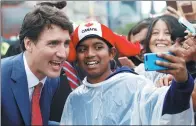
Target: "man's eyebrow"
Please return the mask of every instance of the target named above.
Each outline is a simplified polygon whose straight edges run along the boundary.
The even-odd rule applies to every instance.
[[[58,39],[54,39],[52,40],[48,40],[48,42],[54,41],[58,42],[61,42],[63,40]],[[68,39],[63,42],[71,41],[71,39]]]
[[[69,44],[71,41],[71,39],[68,39],[64,41],[64,42]]]
[[[54,39],[56,40],[48,40],[48,42],[59,42],[61,41]]]

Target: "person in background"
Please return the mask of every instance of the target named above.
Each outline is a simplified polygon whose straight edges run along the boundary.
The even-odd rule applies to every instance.
[[[148,29],[148,28],[150,24],[153,20],[153,18],[148,18],[144,19],[140,21],[134,26],[133,27],[129,32],[127,37],[129,41],[134,43],[135,42],[140,41],[138,42],[145,40]]]
[[[186,35],[187,34],[184,34],[185,29],[179,24],[177,19],[171,16],[164,15],[162,16],[156,17],[150,26],[148,32],[146,39],[144,43],[144,47],[145,53],[154,53],[163,52],[167,52],[169,49],[174,43],[176,39]],[[166,76],[167,76],[167,74],[163,74],[155,71],[145,71],[143,62],[142,64],[141,64],[137,67],[135,67],[135,72],[139,73],[139,74],[143,75],[151,80],[156,84],[159,85],[159,84],[158,80],[163,77]]]
[[[33,10],[25,15],[21,28],[19,36],[23,52],[17,55],[2,59],[1,62],[1,115],[1,124],[4,125],[16,126],[27,125],[49,125],[50,108],[52,101],[54,95],[59,85],[59,77],[62,65],[67,58],[68,57],[70,40],[70,35],[73,31],[73,27],[72,24],[64,13],[55,8],[46,6],[36,6]]]
[[[157,17],[150,28],[146,40],[148,40],[145,44],[146,52],[148,53],[155,52],[153,53],[162,52],[167,52],[169,48],[173,46],[182,50],[181,52],[182,52],[184,56],[183,57],[187,63],[186,64],[187,68],[189,72],[195,80],[195,73],[196,75],[195,68],[196,70],[193,59],[195,48],[194,43],[194,39],[192,38],[185,39],[187,34],[185,31],[186,30],[182,25],[178,23],[178,20],[174,17],[169,15],[165,15],[163,16]],[[149,79],[152,80],[157,87],[168,86],[170,85],[173,78],[173,76],[169,74],[162,73],[155,71],[147,71],[139,72],[137,68],[134,70]],[[193,105],[195,111],[196,109],[196,104],[195,99],[196,97],[195,88],[192,94],[193,100]],[[173,42],[177,43],[173,45],[172,44],[168,44],[168,46],[161,46],[159,48],[157,43],[161,44],[162,43],[173,43]],[[161,30],[161,28],[163,29],[165,28],[168,33],[169,30],[170,35],[161,35],[161,33],[164,33],[164,30]],[[158,21],[162,19],[166,21],[164,22],[167,22],[167,25],[161,24],[157,24],[159,23]],[[180,47],[175,45],[179,43]],[[185,49],[181,48],[181,44],[183,48]],[[192,63],[193,63],[193,65],[189,64]],[[190,50],[185,50],[188,49]],[[151,32],[151,36],[150,34]],[[154,45],[153,43],[154,41]]]
[[[175,48],[179,48],[181,53],[182,54],[184,55],[182,56],[184,60],[188,63],[192,62],[195,63],[196,61],[194,60],[196,52],[196,40],[194,40],[193,36],[185,36],[186,40],[182,43],[179,43],[178,40],[174,46]],[[171,79],[172,81],[173,77],[172,75],[168,75],[163,77],[158,80],[159,82],[159,87],[165,86],[169,86],[171,83]],[[189,72],[193,78],[194,80],[194,85],[196,84],[195,72],[194,72],[196,68],[196,67],[192,66],[190,66],[186,65]],[[194,86],[194,89],[192,93],[193,105],[194,113],[196,110],[196,87]],[[196,123],[196,114],[195,112],[195,116],[194,119]],[[190,68],[191,67],[193,68]]]
[[[175,78],[172,82],[172,86],[168,87],[156,88],[152,82],[142,76],[134,74],[128,67],[124,67],[120,68],[115,71],[112,71],[110,65],[110,60],[113,60],[116,50],[124,50],[124,48],[117,48],[113,39],[115,36],[111,30],[104,25],[97,22],[88,22],[80,25],[74,32],[72,38],[72,43],[77,55],[76,54],[76,59],[80,67],[86,71],[87,75],[83,81],[83,85],[80,86],[69,95],[65,105],[60,125],[151,125],[166,124],[164,125],[185,124],[189,125],[193,123],[192,109],[189,102],[194,85],[192,78],[188,73],[184,62],[178,49],[172,48],[170,51],[176,55],[160,54],[159,57],[172,61],[171,65],[166,62],[157,61],[157,64],[163,66],[171,68],[169,71],[160,71],[160,72],[172,74]],[[87,27],[92,30],[86,30]]]
[[[141,63],[143,63],[143,56],[144,52],[145,52],[143,47],[144,41],[146,37],[148,29],[149,26],[153,19],[151,18],[146,18],[148,19],[144,19],[137,23],[129,32],[127,37],[129,41],[135,43],[135,42],[139,42],[141,47],[141,50],[139,55],[127,57],[120,57],[119,60],[122,66],[130,66],[128,67],[133,68],[137,66]]]
[[[147,36],[145,41],[146,41],[144,45],[146,52],[146,53],[157,52],[161,52],[168,51],[168,48],[171,47],[172,43],[173,45],[175,41],[178,37],[179,38],[186,36],[186,35],[184,32],[186,29],[181,26],[178,22],[178,21],[175,17],[166,15],[162,15],[154,19],[154,20],[150,26]]]
[[[187,31],[184,32],[188,33],[188,35],[184,37],[184,41],[182,41],[178,43],[178,40],[176,44],[178,48],[181,48],[181,52],[182,52],[187,63],[187,68],[189,72],[190,72],[194,79],[194,83],[196,84],[196,48],[195,35]],[[168,6],[164,14],[166,15],[170,15],[178,19],[181,17],[185,18],[186,19],[185,15],[180,11],[178,11],[173,8],[169,6]],[[167,85],[171,85],[170,84],[169,82],[174,78],[171,76],[168,76],[161,78],[160,81],[161,86]],[[194,90],[192,94],[193,103],[194,111],[196,111],[196,88],[194,88]],[[195,123],[196,121],[196,112],[195,114]],[[193,23],[194,27],[196,26]]]
[[[187,68],[189,72],[193,77],[194,79],[196,76],[196,65],[194,57],[195,50],[194,39],[194,35],[193,35],[189,32],[180,24],[179,24],[177,20],[181,17],[183,17],[185,18],[183,14],[178,11],[177,12],[174,8],[168,7],[165,13],[165,15],[170,15],[174,18],[175,18],[174,22],[170,25],[175,28],[172,30],[175,37],[176,42],[175,46],[182,49],[182,51],[184,55],[184,60],[185,58]],[[172,77],[171,76],[161,78],[159,82],[160,82],[160,86],[169,85],[169,83],[167,82],[171,81]],[[172,19],[171,17],[170,19]]]
[[[172,44],[171,35],[171,29],[169,24],[165,17],[160,16],[160,17],[155,18],[151,23],[148,29],[148,34],[147,32],[146,39],[144,41],[144,47],[145,53],[158,52],[164,52],[168,50],[168,46],[169,48]],[[145,63],[141,63],[140,65],[134,68],[135,72],[139,73],[140,74],[145,73],[144,64]],[[154,82],[152,79],[153,78],[148,78],[151,80]],[[144,53],[143,54],[144,56]]]
[[[186,52],[185,57],[185,59],[187,63],[187,68],[193,77],[194,78],[196,78],[196,61],[195,63],[196,58],[194,54],[195,53],[194,38],[195,35],[194,35],[187,31],[185,31],[185,33],[189,33],[186,37],[182,38],[180,42],[179,40],[181,46],[186,49],[190,47],[191,46],[190,50],[188,51],[183,50],[185,51],[183,52]],[[171,7],[167,7],[167,9],[164,14],[166,15],[170,15],[178,19],[180,18],[184,18],[186,19],[185,15],[180,11],[178,11]],[[193,25],[194,27],[194,24]],[[186,40],[187,39],[189,40]],[[190,44],[187,44],[188,43]]]
[[[195,56],[196,52],[196,37],[190,33],[189,32],[189,36],[187,36],[187,40],[185,41],[184,42],[182,46],[185,50],[183,50],[185,53],[185,58],[187,62],[192,61],[196,62],[196,54]]]
[[[191,35],[191,33],[187,34],[185,27],[184,27],[179,23],[177,18],[175,18],[179,16],[174,16],[171,14],[167,14],[163,16],[167,20],[171,29],[171,40],[174,41],[175,41],[174,47],[180,49],[183,55],[182,57],[186,62],[187,69],[192,76],[195,81],[196,79],[195,80],[196,75],[196,70],[194,58],[195,54],[195,43],[194,36]],[[142,74],[146,77],[154,81],[158,87],[167,86],[169,86],[171,83],[172,78],[173,80],[173,76],[169,74],[164,74],[154,71],[152,72],[143,72],[146,74]],[[196,88],[193,91],[192,96],[193,100],[193,104],[194,112],[196,109]],[[147,49],[147,52],[154,52],[161,51],[161,49],[160,48],[154,51],[150,49],[150,42],[149,45],[146,45]],[[168,10],[170,10],[175,11],[169,7]],[[163,51],[167,51],[167,47],[166,50]],[[163,25],[159,25],[162,26],[163,28]],[[189,35],[191,36],[188,36]]]
[[[9,46],[9,47],[6,53],[2,58],[4,58],[16,55],[21,53],[22,51],[21,45],[20,44],[20,40],[15,40],[15,42],[13,42],[13,44]]]
[[[10,41],[4,38],[2,36],[0,41],[1,47],[1,58],[4,58],[6,53],[7,53],[7,51],[10,46],[9,42],[7,41]]]

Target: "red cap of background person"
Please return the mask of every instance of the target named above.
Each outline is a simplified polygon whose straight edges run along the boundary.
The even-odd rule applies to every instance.
[[[113,33],[109,28],[104,25],[99,23],[100,22],[93,21],[89,21],[91,22],[84,23],[78,26],[73,33],[71,37],[70,50],[70,52],[67,60],[70,62],[72,62],[76,60],[76,47],[78,44],[80,42],[90,37],[100,37],[117,49],[120,54],[124,56],[134,56],[140,53],[140,46],[139,42],[138,42],[134,44],[130,42],[123,36],[118,35]]]

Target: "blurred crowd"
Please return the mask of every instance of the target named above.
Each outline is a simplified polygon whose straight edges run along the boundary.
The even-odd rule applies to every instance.
[[[191,32],[187,27],[178,22],[181,17],[189,21],[183,13],[173,8],[168,6],[162,15],[147,18],[140,21],[130,29],[126,36],[114,32],[106,26],[96,21],[88,21],[74,28],[71,22],[64,12],[60,10],[69,5],[64,1],[55,1],[51,2],[47,2],[38,2],[34,10],[28,13],[25,17],[19,35],[13,40],[1,39],[1,68],[2,112],[2,125],[83,125],[129,125],[133,124],[146,125],[157,125],[161,124],[166,125],[191,125],[195,124],[194,114],[196,111],[196,88],[193,87],[196,83],[196,34]],[[168,62],[160,61],[156,61],[156,64],[168,68],[164,70],[146,71],[145,68],[144,54],[154,53],[159,57],[168,60]],[[32,83],[42,82],[42,86],[37,106],[33,104],[34,96],[32,92],[36,90],[36,85]],[[26,94],[28,98],[25,102],[17,99],[26,99]],[[170,52],[174,55],[165,54],[165,52]],[[192,25],[196,28],[192,22]]]

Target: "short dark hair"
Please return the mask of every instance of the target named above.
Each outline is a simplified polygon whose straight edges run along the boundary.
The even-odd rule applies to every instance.
[[[67,30],[68,30],[70,34],[73,32],[73,26],[71,22],[70,22],[68,18],[65,14],[65,13],[54,7],[48,6],[49,5],[45,5],[41,6],[38,6],[32,11],[26,14],[23,21],[19,36],[21,42],[21,46],[24,52],[26,50],[24,44],[24,38],[27,37],[32,40],[36,43],[39,38],[40,34],[44,29],[46,27],[51,28],[52,23],[53,24],[61,27],[62,29]]]
[[[151,18],[147,18],[145,19],[144,19],[140,21],[135,25],[132,27],[128,33],[128,39],[130,42],[130,38],[131,34],[134,35],[135,35],[145,28],[148,28],[150,25],[153,19]]]

